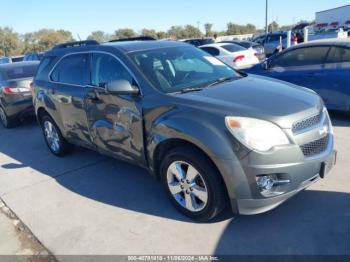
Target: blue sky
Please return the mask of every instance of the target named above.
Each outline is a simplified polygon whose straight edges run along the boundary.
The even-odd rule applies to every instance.
[[[250,0],[246,1],[236,0],[176,0],[170,1],[162,0],[47,0],[1,0],[0,26],[8,26],[21,33],[33,31],[43,28],[64,29],[72,31],[75,38],[78,34],[84,39],[92,30],[102,30],[111,33],[120,28],[129,27],[139,32],[142,28],[153,28],[157,30],[166,30],[172,25],[180,25],[191,24],[195,25],[199,22],[202,27],[205,22],[214,23],[214,30],[225,30],[227,22],[232,22],[241,24],[252,23],[260,28],[264,28],[265,14],[265,0]],[[315,18],[315,12],[344,5],[350,4],[350,0],[270,0],[270,21],[276,20],[281,24],[289,24],[301,20],[311,20]]]

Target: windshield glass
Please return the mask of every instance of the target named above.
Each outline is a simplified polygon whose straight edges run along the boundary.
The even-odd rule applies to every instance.
[[[178,47],[174,48],[166,48],[162,49],[141,51],[129,54],[132,59],[142,72],[147,79],[159,90],[166,93],[178,92],[184,89],[206,87],[214,81],[225,78],[235,78],[240,76],[237,72],[217,59],[211,56],[202,50],[192,47]]]

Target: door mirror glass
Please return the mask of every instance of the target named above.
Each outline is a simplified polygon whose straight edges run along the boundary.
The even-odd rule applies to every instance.
[[[139,94],[139,90],[138,87],[131,85],[129,81],[125,80],[113,80],[115,81],[108,82],[106,85],[106,91],[112,94],[129,95],[134,95]]]

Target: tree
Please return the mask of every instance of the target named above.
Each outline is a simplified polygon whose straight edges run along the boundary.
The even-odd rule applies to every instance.
[[[183,27],[179,26],[172,26],[168,31],[168,33],[167,33],[169,37],[172,37],[177,39],[181,39],[186,38],[186,35],[183,29]]]
[[[87,40],[94,40],[101,43],[105,42],[109,42],[107,41],[111,40],[111,36],[108,34],[102,31],[99,30],[95,31],[91,32],[91,33],[87,38]]]
[[[187,38],[198,38],[203,36],[202,32],[196,27],[191,25],[186,25],[184,28],[184,32]]]
[[[59,44],[67,42],[75,41],[70,31],[62,30],[45,29],[41,29],[41,30],[34,32],[26,33],[23,37],[23,45],[24,45],[22,53],[33,52],[33,51],[37,52],[46,51],[56,45]]]
[[[142,28],[141,34],[144,36],[149,36],[154,38],[158,38],[157,32],[153,29],[148,29],[144,28],[143,30]]]
[[[168,37],[168,34],[166,32],[160,31],[158,32],[157,33],[157,39],[164,39]]]
[[[21,42],[20,42],[18,34],[14,32],[13,31],[12,29],[8,27],[3,27],[5,28],[0,27],[0,56],[8,56],[17,55],[21,53]]]
[[[133,29],[127,28],[123,28],[125,29],[120,29],[116,30],[114,35],[116,39],[120,39],[127,38],[135,37],[136,35],[135,31]]]
[[[230,35],[235,35],[248,34],[252,34],[256,32],[256,28],[253,24],[241,25],[236,24],[232,23],[228,23],[227,26],[227,34]]]
[[[212,30],[213,24],[209,23],[205,23],[207,24],[204,24],[205,31],[205,35],[208,37],[212,36],[213,34]]]
[[[268,32],[272,32],[280,30],[279,29],[279,24],[275,21],[274,21],[268,25]]]

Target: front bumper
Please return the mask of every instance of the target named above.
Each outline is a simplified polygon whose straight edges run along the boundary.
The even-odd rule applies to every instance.
[[[316,182],[330,172],[336,162],[336,158],[337,154],[334,150],[331,155],[322,162],[315,164],[316,167],[319,167],[319,172],[315,174],[309,173],[306,171],[310,170],[310,166],[306,165],[295,166],[295,167],[284,170],[286,173],[286,171],[292,174],[300,168],[303,169],[305,168],[305,176],[312,176],[307,179],[303,181],[298,181],[295,183],[297,186],[296,188],[283,194],[273,197],[261,199],[241,199],[236,201],[238,202],[234,204],[237,206],[239,214],[246,215],[252,215],[266,212],[273,209],[289,199],[312,184]]]
[[[327,152],[325,152],[317,158],[310,159],[296,164],[268,165],[254,165],[244,166],[243,168],[247,176],[254,179],[257,175],[268,174],[278,174],[284,178],[290,180],[290,183],[282,186],[283,193],[272,197],[263,197],[256,184],[256,182],[251,179],[250,182],[251,198],[239,198],[235,200],[234,206],[237,210],[239,214],[246,215],[251,215],[266,212],[278,206],[299,192],[303,190],[329,173],[336,163],[337,152],[333,150],[333,143],[329,148]]]

